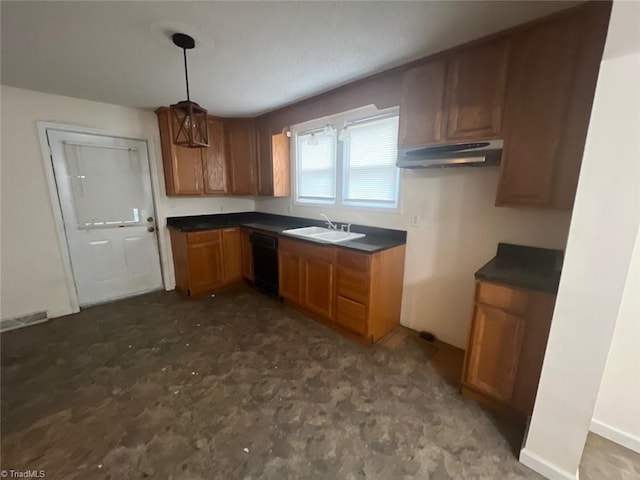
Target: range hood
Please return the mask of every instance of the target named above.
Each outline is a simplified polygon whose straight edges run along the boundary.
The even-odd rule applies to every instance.
[[[416,169],[421,168],[439,168],[469,166],[496,166],[500,164],[503,145],[503,140],[492,140],[427,147],[399,150],[396,166],[400,168]]]

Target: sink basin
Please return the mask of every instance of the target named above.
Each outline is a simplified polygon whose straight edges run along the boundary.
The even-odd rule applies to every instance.
[[[294,229],[284,230],[282,233],[322,243],[339,243],[367,236],[365,234],[339,231],[321,227],[306,227]]]
[[[331,243],[337,243],[351,240],[359,238],[365,237],[365,234],[359,233],[348,232],[338,231],[330,231],[325,233],[320,233],[313,235],[313,238],[321,241],[325,241]]]
[[[306,227],[293,229],[285,230],[283,232],[291,235],[307,237],[308,236],[323,233],[325,233],[333,231],[327,228],[319,227],[312,226],[314,227]]]

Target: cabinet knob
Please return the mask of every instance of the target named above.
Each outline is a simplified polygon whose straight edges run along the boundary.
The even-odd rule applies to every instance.
[[[156,229],[152,226],[151,226],[149,227],[148,228],[148,232],[154,232],[155,230]]]
[[[148,222],[152,222],[153,221],[153,217],[148,217],[147,220]]]

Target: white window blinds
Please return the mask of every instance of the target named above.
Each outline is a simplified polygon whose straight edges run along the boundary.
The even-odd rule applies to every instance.
[[[397,146],[398,116],[391,116],[356,123],[348,127],[349,135],[345,142],[343,197],[343,204],[378,207],[395,208],[398,204],[399,171],[395,164],[397,156]]]
[[[297,137],[297,164],[298,168],[297,175],[297,197],[299,202],[314,203],[334,203],[336,199],[335,179],[336,175],[336,134],[334,129],[329,132],[320,131],[300,133]]]

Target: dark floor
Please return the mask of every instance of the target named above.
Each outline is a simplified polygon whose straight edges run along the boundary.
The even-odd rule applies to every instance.
[[[127,479],[131,478],[230,479],[266,478],[407,479],[541,478],[516,461],[504,426],[472,402],[460,397],[454,383],[440,376],[431,360],[439,350],[412,335],[368,349],[249,289],[241,288],[199,300],[188,300],[174,292],[161,292],[87,309],[82,313],[2,335],[2,469],[46,470],[46,479]]]

